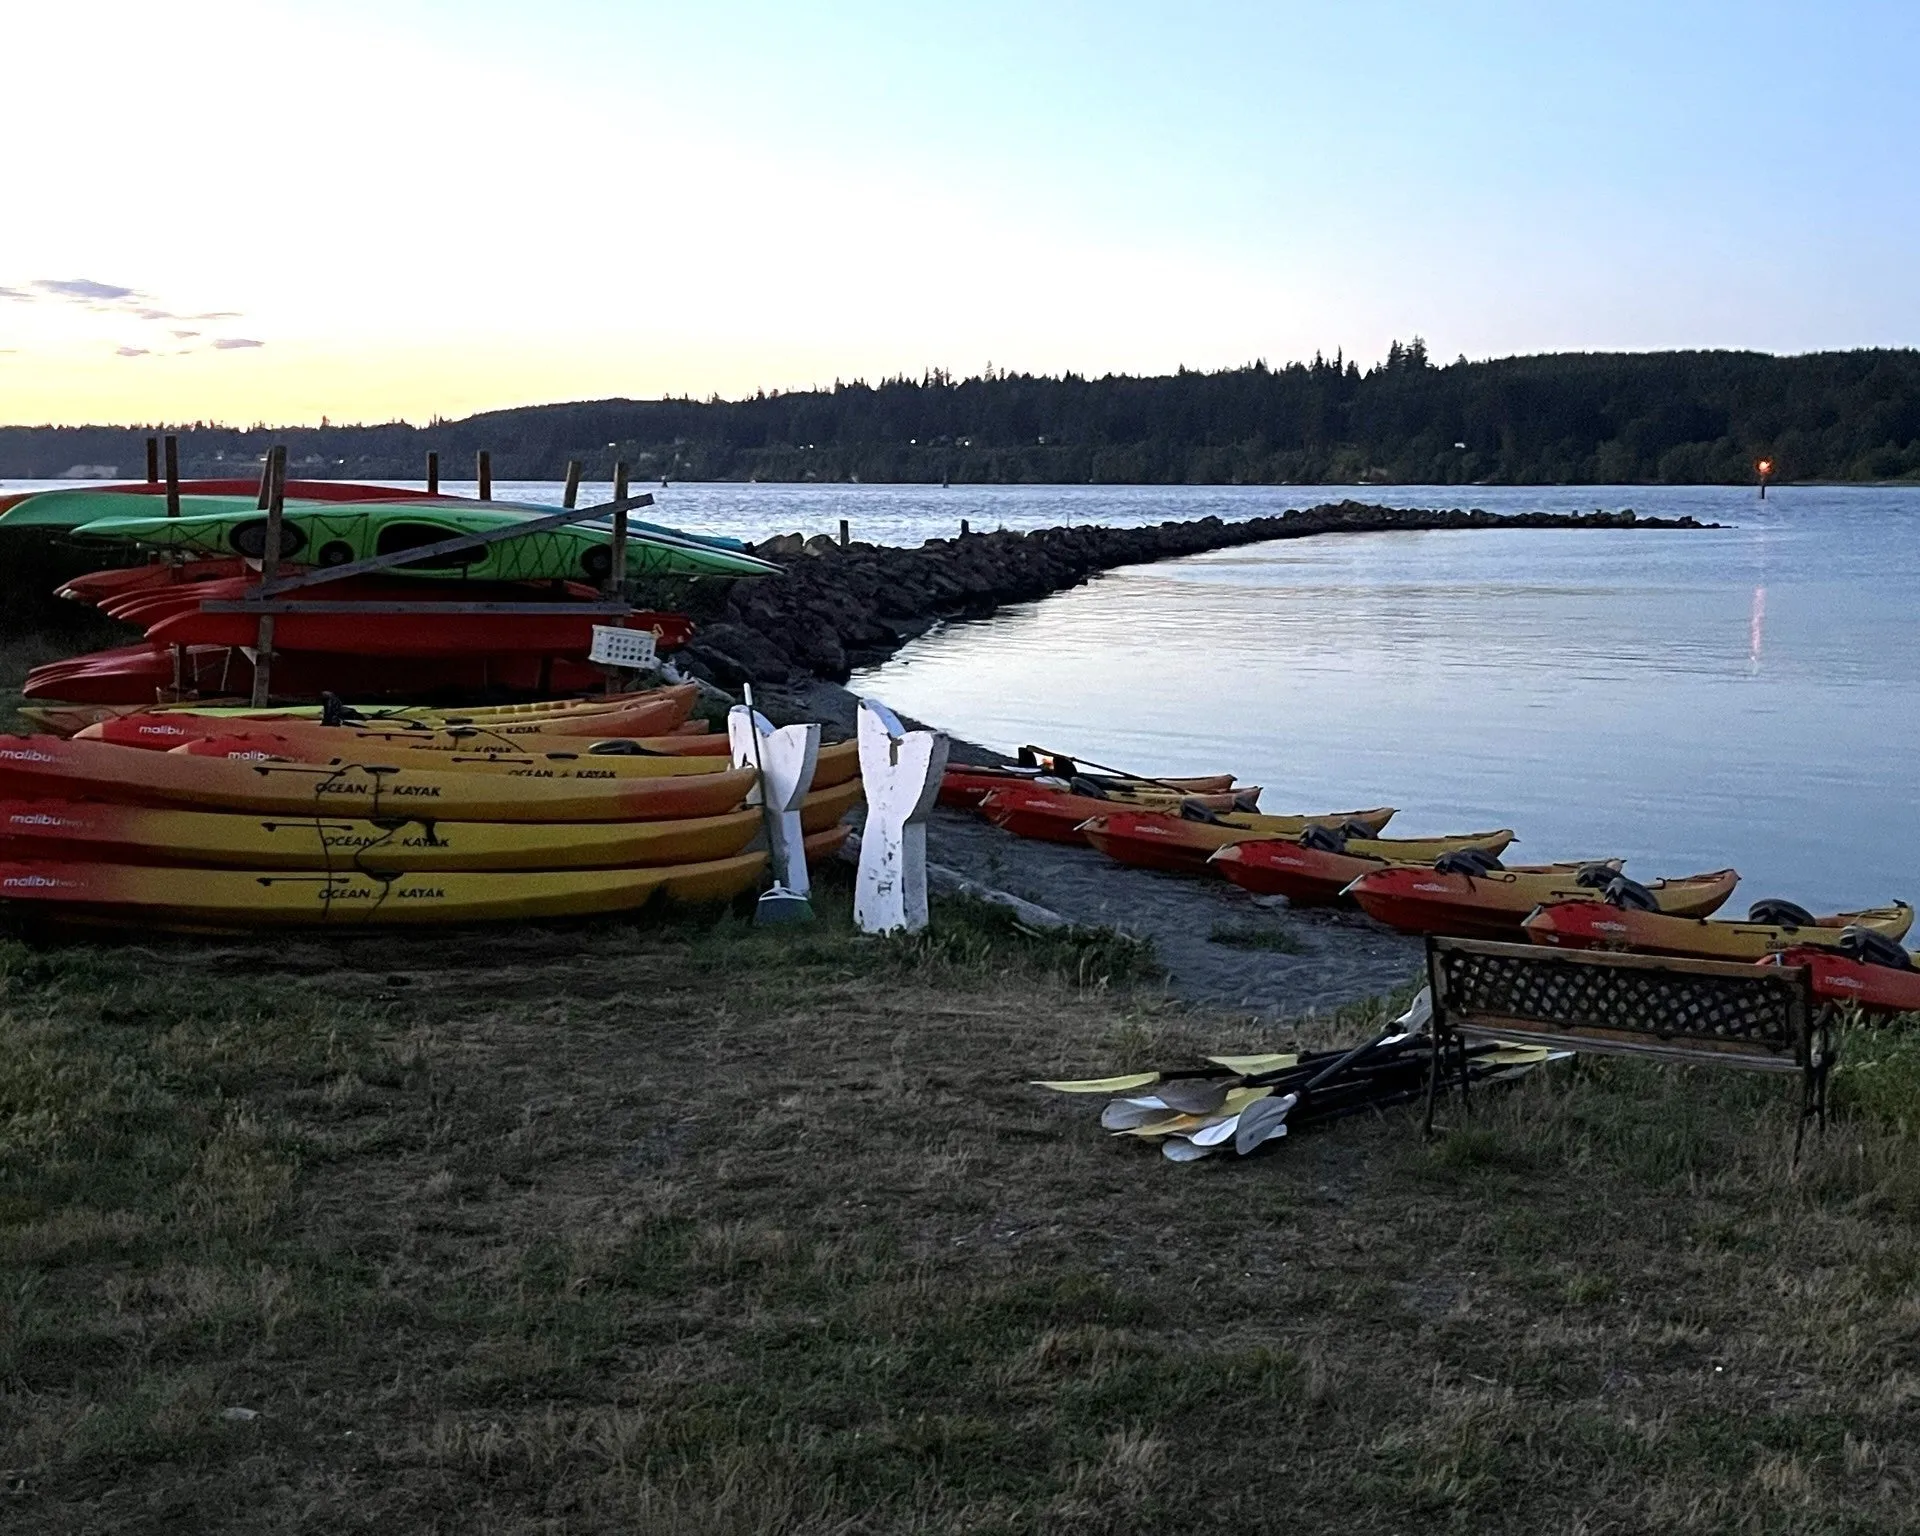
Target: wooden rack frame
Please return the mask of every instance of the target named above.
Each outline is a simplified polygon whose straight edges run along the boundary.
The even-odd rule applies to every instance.
[[[651,493],[627,494],[627,465],[615,464],[615,499],[586,509],[573,506],[578,474],[570,465],[568,504],[562,510],[508,527],[455,536],[429,544],[280,578],[279,563],[285,508],[287,447],[278,444],[267,454],[258,503],[268,518],[259,580],[243,600],[205,602],[207,612],[255,614],[258,618],[251,703],[258,708],[269,703],[276,617],[285,614],[399,614],[424,616],[466,614],[619,618],[632,613],[624,579],[628,513],[655,504]],[[287,601],[289,595],[355,576],[387,572],[428,559],[485,547],[494,543],[602,517],[613,519],[611,572],[602,587],[606,600],[598,603],[412,602],[401,600],[368,603]],[[177,471],[169,438],[170,503],[177,508]],[[480,454],[483,481],[490,481],[490,455]],[[437,481],[437,455],[430,455],[429,480]],[[487,500],[490,484],[483,487],[481,499]]]

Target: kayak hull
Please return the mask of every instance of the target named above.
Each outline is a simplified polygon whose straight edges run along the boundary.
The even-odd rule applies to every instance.
[[[1258,792],[1250,788],[1214,794],[1144,799],[1133,803],[1038,788],[1024,787],[992,790],[979,801],[978,812],[995,825],[1025,838],[1082,846],[1092,840],[1083,829],[1093,819],[1135,812],[1186,826],[1229,827],[1232,833],[1206,845],[1197,862],[1203,867],[1205,853],[1230,841],[1256,837],[1296,836],[1310,824],[1339,825],[1343,817],[1376,832],[1395,814],[1389,807],[1317,817],[1263,815],[1236,809],[1236,797]],[[1185,822],[1173,812],[1180,798],[1221,815],[1221,823]],[[1179,866],[1190,873],[1190,859]]]
[[[943,776],[938,803],[954,809],[976,809],[987,794],[1003,789],[1033,788],[1042,776],[1042,770],[965,766],[948,768]],[[1204,794],[1230,792],[1235,781],[1232,774],[1148,781],[1115,779],[1115,783],[1142,788],[1169,787],[1181,793]]]

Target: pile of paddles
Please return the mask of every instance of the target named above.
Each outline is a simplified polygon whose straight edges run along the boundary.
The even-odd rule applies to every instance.
[[[733,767],[727,737],[689,719],[697,690],[683,685],[603,698],[441,713],[419,707],[367,712],[170,708],[114,715],[72,733],[0,738],[0,906],[46,921],[202,930],[242,930],[273,924],[412,924],[572,916],[638,909],[656,897],[693,904],[728,900],[758,886],[766,863],[753,766]],[[856,745],[823,746],[800,815],[809,860],[835,852],[849,833],[841,820],[861,795]]]
[[[615,534],[606,517],[518,534],[559,509],[341,482],[294,481],[287,484],[276,569],[282,578],[422,549],[421,558],[316,586],[276,613],[272,680],[277,697],[314,698],[323,688],[394,700],[450,693],[550,695],[592,688],[603,676],[588,660],[597,623],[651,632],[661,653],[685,643],[692,624],[677,613],[633,612],[614,618],[594,611],[613,572]],[[187,481],[178,486],[177,515],[165,515],[158,483],[57,489],[0,497],[0,543],[16,532],[54,533],[146,556],[145,563],[94,571],[68,580],[58,593],[144,631],[142,641],[38,666],[25,679],[25,698],[74,704],[142,704],[157,694],[251,694],[259,614],[228,611],[259,583],[269,520],[253,490],[232,481]],[[631,520],[620,547],[627,577],[755,576],[779,571],[734,540]],[[495,541],[451,553],[433,553],[444,541],[483,535]]]
[[[1412,1101],[1425,1093],[1432,1063],[1430,995],[1422,991],[1410,1009],[1370,1041],[1342,1050],[1212,1056],[1199,1068],[1143,1071],[1096,1079],[1040,1081],[1034,1085],[1070,1095],[1106,1098],[1098,1123],[1111,1135],[1156,1145],[1170,1162],[1191,1162],[1229,1149],[1241,1157],[1276,1143],[1293,1129],[1307,1129]],[[1464,1047],[1463,1069],[1472,1084],[1512,1081],[1542,1064],[1572,1054],[1533,1045],[1484,1040]]]
[[[1732,869],[1642,883],[1626,877],[1622,858],[1599,857],[1511,866],[1500,858],[1516,836],[1509,828],[1410,840],[1382,835],[1396,811],[1389,807],[1310,814],[1268,815],[1257,810],[1261,790],[1224,775],[1160,779],[1102,767],[1032,746],[1012,766],[950,766],[942,784],[941,804],[973,811],[1015,835],[1092,848],[1121,864],[1172,874],[1223,878],[1260,897],[1282,897],[1295,906],[1351,906],[1400,931],[1810,967],[1817,995],[1881,1011],[1920,1010],[1920,972],[1902,943],[1914,916],[1906,902],[1820,917],[1780,899],[1755,902],[1745,920],[1713,919],[1740,879]]]

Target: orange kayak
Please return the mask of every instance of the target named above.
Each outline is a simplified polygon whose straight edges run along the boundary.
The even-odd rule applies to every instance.
[[[1297,841],[1265,840],[1239,842],[1223,847],[1212,855],[1208,863],[1228,880],[1255,894],[1284,896],[1295,906],[1351,903],[1355,898],[1349,887],[1380,872],[1403,872],[1426,877],[1436,876],[1431,859],[1415,862],[1404,857],[1413,844],[1402,846],[1402,840],[1382,839],[1373,841],[1351,840],[1340,851],[1306,846]],[[1570,886],[1583,865],[1571,862],[1506,869],[1492,876],[1535,877],[1557,886]],[[1619,861],[1591,866],[1616,874]],[[1514,926],[1537,903],[1529,903],[1512,920]],[[1466,841],[1460,847],[1477,848],[1479,843]]]
[[[1521,937],[1521,924],[1536,907],[1564,902],[1601,903],[1605,886],[1618,871],[1620,861],[1599,861],[1537,869],[1503,869],[1480,874],[1445,872],[1429,867],[1383,867],[1357,876],[1348,892],[1366,914],[1389,926],[1410,933],[1513,939]],[[1693,876],[1655,881],[1645,887],[1661,912],[1674,917],[1701,918],[1718,910],[1730,896],[1740,878],[1735,870],[1727,869]]]
[[[1109,807],[1106,813],[1090,818],[1080,829],[1087,842],[1116,861],[1136,867],[1185,874],[1210,873],[1209,859],[1219,849],[1248,840],[1296,838],[1310,827],[1347,828],[1354,837],[1369,838],[1395,814],[1391,808],[1297,816],[1232,815],[1202,822],[1164,813],[1116,811]],[[1512,833],[1499,834],[1510,842]]]

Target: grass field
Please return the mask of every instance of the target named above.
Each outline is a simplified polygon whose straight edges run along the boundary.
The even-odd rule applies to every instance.
[[[1425,1144],[1409,1111],[1288,1138],[1255,1159],[1177,1167],[1095,1129],[1096,1106],[1035,1091],[1026,1080],[1186,1062],[1205,1053],[1362,1039],[1388,1004],[1279,1027],[1190,1012],[1159,996],[1150,954],[1110,936],[1037,937],[972,904],[940,904],[932,936],[891,942],[857,937],[838,883],[813,930],[757,933],[734,917],[472,933],[60,944],[0,938],[0,1530],[25,1532],[924,1533],[1882,1531],[1920,1526],[1920,1032],[1902,1027],[1847,1038],[1834,1129],[1790,1171],[1792,1090],[1781,1081],[1602,1061],[1542,1071]],[[22,640],[0,648],[0,682],[48,649]],[[1221,929],[1218,944],[1281,944],[1286,936]]]
[[[1176,1168],[1093,1127],[1093,1111],[1024,1082],[1278,1043],[1296,1032],[1192,1015],[1156,999],[1148,956],[1112,938],[1035,939],[982,908],[943,907],[935,937],[881,942],[855,936],[835,888],[814,931],[764,935],[735,920],[454,935],[0,949],[0,1525],[21,1531],[918,1532],[1877,1530],[1911,1526],[1920,1399],[1920,1155],[1901,1122],[1916,1073],[1897,1035],[1841,1085],[1854,1113],[1789,1176],[1790,1093],[1779,1081],[1604,1063],[1540,1074],[1428,1146],[1406,1112],[1290,1139],[1259,1159]],[[1306,1023],[1314,1042],[1364,1031],[1358,1016]]]

